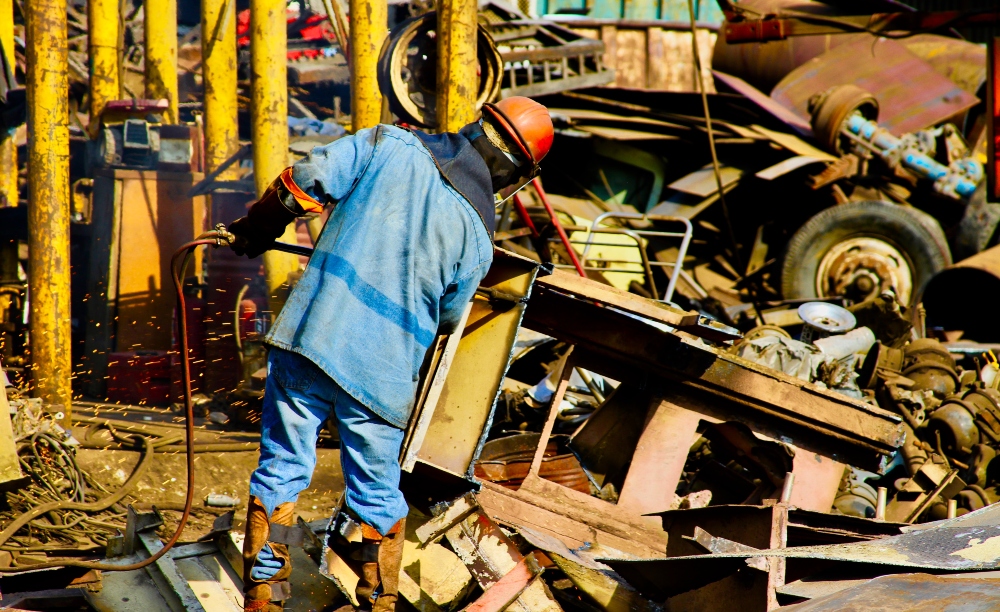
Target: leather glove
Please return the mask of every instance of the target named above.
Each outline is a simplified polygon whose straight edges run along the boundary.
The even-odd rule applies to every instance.
[[[321,210],[322,206],[315,200],[306,195],[292,180],[292,168],[287,168],[268,188],[259,200],[252,205],[247,215],[235,221],[227,228],[236,238],[230,246],[237,255],[245,255],[249,258],[255,258],[271,248],[276,240],[284,233],[285,227],[299,216],[316,208]]]
[[[240,256],[245,255],[252,260],[271,248],[277,238],[283,234],[284,226],[279,233],[269,232],[253,223],[248,215],[235,221],[228,226],[228,231],[234,235],[235,239],[230,245],[235,254]]]

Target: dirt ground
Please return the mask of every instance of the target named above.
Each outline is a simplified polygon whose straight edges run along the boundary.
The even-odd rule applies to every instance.
[[[239,498],[236,515],[239,520],[245,517],[250,474],[257,465],[258,452],[201,452],[195,456],[195,481],[194,512],[181,541],[192,541],[209,532],[215,518],[232,508],[210,508],[205,506],[205,499],[211,492]],[[168,537],[174,530],[185,498],[186,488],[185,457],[183,453],[156,453],[148,470],[125,500],[141,510],[148,510],[153,504],[162,512],[165,522],[160,534]],[[338,449],[320,448],[317,453],[318,462],[310,487],[300,495],[295,512],[306,521],[329,517],[336,502],[343,489],[343,482]],[[126,482],[138,462],[140,453],[132,451],[80,449],[78,453],[78,464],[110,491],[117,490]]]

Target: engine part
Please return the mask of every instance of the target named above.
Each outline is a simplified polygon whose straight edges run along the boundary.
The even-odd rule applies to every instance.
[[[865,482],[861,474],[853,468],[846,468],[845,476],[834,502],[834,509],[843,514],[863,518],[874,518],[876,514],[877,498],[877,493],[873,487]]]
[[[955,455],[966,456],[971,453],[971,448],[980,442],[980,433],[976,423],[976,410],[967,402],[961,400],[953,399],[944,403],[931,414],[927,422],[925,438],[929,436],[931,440],[939,441],[940,449],[950,456]],[[932,446],[936,445],[931,441]]]
[[[842,126],[851,116],[857,113],[869,120],[877,120],[879,112],[878,102],[873,95],[853,84],[837,85],[809,99],[808,109],[810,113],[815,137],[827,150],[842,155],[850,151],[843,145]]]
[[[873,348],[869,350],[859,373],[858,380],[859,386],[866,389],[874,389],[878,380],[878,372],[883,371],[889,373],[901,373],[903,367],[904,353],[902,349],[894,349],[877,342]]]
[[[800,336],[801,342],[810,343],[814,340],[827,337],[833,334],[840,334],[852,330],[856,324],[856,320],[853,314],[843,307],[824,302],[811,302],[800,305],[797,311],[799,316],[804,321],[804,326]]]
[[[835,359],[842,359],[855,354],[866,354],[876,342],[875,336],[871,329],[864,327],[860,327],[841,335],[826,337],[814,341],[815,345],[827,355]]]
[[[976,410],[976,420],[981,432],[990,443],[995,444],[1000,443],[1000,391],[990,388],[972,389],[964,395],[963,400],[972,408]]]
[[[948,351],[939,341],[929,338],[922,338],[912,342],[905,347],[902,375],[914,381],[913,389],[921,390],[925,389],[933,391],[937,396],[943,398],[955,393],[958,387],[959,379],[954,359]]]

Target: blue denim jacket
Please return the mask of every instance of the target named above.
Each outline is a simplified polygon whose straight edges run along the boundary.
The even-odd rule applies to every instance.
[[[294,166],[293,179],[306,193],[320,201],[335,204],[303,276],[290,295],[266,340],[272,345],[301,354],[316,364],[351,396],[396,427],[404,428],[414,405],[419,368],[437,334],[451,332],[492,262],[492,243],[483,222],[472,205],[443,178],[428,150],[412,132],[382,124],[317,148]]]

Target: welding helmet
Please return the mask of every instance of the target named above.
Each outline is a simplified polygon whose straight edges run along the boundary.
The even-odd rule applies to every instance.
[[[494,145],[498,145],[501,149],[527,163],[527,174],[531,176],[537,174],[538,164],[550,150],[554,136],[551,118],[546,107],[526,97],[512,96],[499,101],[495,104],[488,103],[483,105],[484,130]],[[497,141],[497,132],[504,142]]]

